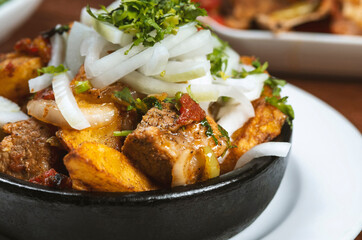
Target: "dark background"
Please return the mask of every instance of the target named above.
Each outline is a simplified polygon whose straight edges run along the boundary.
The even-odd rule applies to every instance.
[[[309,92],[326,102],[345,116],[362,132],[362,80],[348,79],[348,77],[336,79],[317,77],[293,76],[282,76],[290,83],[295,85]],[[110,0],[44,0],[40,7],[31,18],[6,41],[0,47],[0,53],[12,51],[12,47],[17,40],[27,37],[35,37],[41,32],[50,29],[58,23],[65,24],[75,20],[79,20],[80,12],[83,6],[90,5],[95,8],[100,4],[107,5],[114,1]],[[362,234],[360,234],[356,240],[362,240]],[[273,74],[279,77],[281,75]]]

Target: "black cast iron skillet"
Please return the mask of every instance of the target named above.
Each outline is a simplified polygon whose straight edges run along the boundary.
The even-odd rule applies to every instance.
[[[204,182],[188,186],[179,187],[172,189],[138,193],[94,193],[74,191],[59,191],[36,185],[1,174],[0,179],[0,233],[11,239],[41,240],[72,239],[132,239],[179,240],[227,239],[233,236],[251,224],[261,213],[273,198],[283,177],[287,164],[287,158],[273,157],[265,157],[255,159],[243,168]],[[290,142],[292,130],[285,124],[281,134],[276,141]]]

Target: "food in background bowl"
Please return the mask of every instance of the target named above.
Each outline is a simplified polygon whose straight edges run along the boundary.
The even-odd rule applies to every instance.
[[[248,0],[234,0],[218,1],[220,0],[207,1],[199,0],[200,3],[212,13],[209,15],[220,23],[233,28],[244,29],[266,29],[275,32],[288,31],[292,30],[305,31],[330,32],[340,34],[361,35],[362,28],[361,21],[361,5],[360,1],[348,0],[295,0],[291,1],[283,0],[252,1]],[[308,26],[302,26],[308,24]]]
[[[1,144],[0,161],[1,171],[12,176],[35,183],[58,188],[71,188],[84,191],[135,192],[192,184],[214,178],[246,164],[258,153],[258,157],[265,155],[287,156],[290,144],[266,142],[278,137],[286,120],[290,125],[294,115],[292,107],[286,104],[287,97],[280,97],[280,85],[284,85],[285,81],[273,78],[266,71],[268,66],[251,57],[241,57],[225,43],[196,21],[196,17],[206,15],[206,11],[187,0],[179,2],[159,1],[146,1],[116,2],[107,8],[99,10],[86,8],[82,11],[81,22],[75,22],[69,26],[58,26],[34,39],[24,39],[15,44],[15,52],[1,56],[1,82],[5,87],[1,89],[2,119],[3,130],[6,135]],[[26,105],[28,118],[17,105],[6,98]]]

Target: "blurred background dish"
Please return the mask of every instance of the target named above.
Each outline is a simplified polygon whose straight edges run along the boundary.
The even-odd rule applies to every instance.
[[[29,18],[32,14],[37,8],[41,2],[41,0],[8,0],[6,1],[0,1],[0,33],[1,31],[0,39],[0,43],[9,38],[14,31]]]
[[[305,74],[319,76],[352,77],[362,81],[362,69],[361,65],[362,59],[362,37],[358,36],[353,36],[335,35],[324,33],[286,32],[275,33],[270,31],[260,30],[242,30],[232,28],[222,25],[214,19],[210,17],[202,18],[203,22],[211,26],[220,37],[229,42],[234,49],[246,55],[251,55],[259,57],[261,61],[269,61],[271,71],[281,73]]]

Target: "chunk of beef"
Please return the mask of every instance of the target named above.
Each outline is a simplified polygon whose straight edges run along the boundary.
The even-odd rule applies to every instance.
[[[9,136],[6,136],[0,144],[0,172],[2,172],[20,179],[27,180],[42,174],[52,168],[59,168],[61,161],[62,153],[56,148],[51,146],[48,141],[51,137],[55,136],[55,129],[49,125],[40,122],[32,118],[27,120],[8,124],[3,127],[5,133],[10,134]]]
[[[198,122],[194,122],[185,126],[183,126],[177,122],[179,117],[176,110],[172,104],[163,104],[162,110],[155,108],[150,109],[134,132],[127,137],[123,149],[123,153],[142,171],[147,175],[159,183],[167,187],[180,185],[191,184],[201,180],[206,158],[202,157],[203,151],[203,147],[210,146],[217,157],[221,156],[227,149],[227,139],[219,131],[217,124],[209,117],[206,118],[210,125],[217,140],[217,145],[212,136],[207,136],[205,132],[209,129]]]

